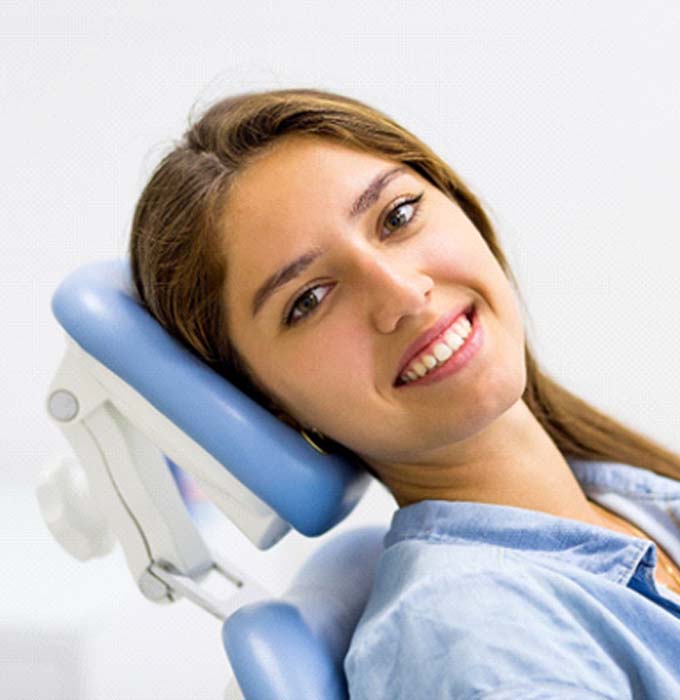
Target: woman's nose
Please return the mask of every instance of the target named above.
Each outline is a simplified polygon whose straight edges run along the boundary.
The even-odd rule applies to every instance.
[[[363,262],[363,290],[368,301],[367,306],[375,326],[380,332],[389,333],[394,330],[403,316],[421,313],[430,302],[430,292],[433,286],[433,278],[418,270],[413,260],[391,260],[385,256],[369,255]]]

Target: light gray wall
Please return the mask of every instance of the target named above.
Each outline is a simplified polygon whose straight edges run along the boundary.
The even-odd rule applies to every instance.
[[[407,126],[450,162],[489,208],[529,305],[531,336],[546,368],[571,390],[674,449],[680,451],[680,288],[677,281],[680,256],[680,94],[676,69],[680,62],[680,9],[674,1],[559,1],[343,2],[132,2],[101,3],[8,1],[0,9],[0,172],[0,306],[3,320],[2,401],[0,408],[0,481],[26,495],[30,525],[43,535],[31,504],[30,487],[43,461],[69,447],[43,411],[44,394],[63,351],[63,333],[50,313],[50,297],[62,277],[81,264],[124,254],[134,203],[155,164],[184,129],[190,114],[222,95],[247,90],[298,86],[326,88],[368,101]],[[274,557],[252,556],[247,564],[265,580],[274,561],[286,578],[317,543],[292,535]],[[395,504],[376,485],[346,525],[388,520]],[[217,632],[196,638],[193,649],[205,644],[206,674],[218,672],[222,654],[210,656],[220,641]],[[151,650],[127,639],[126,652],[182,658],[184,639]],[[166,698],[182,685],[176,680],[159,689],[162,673],[149,663],[146,679]],[[102,642],[107,653],[125,669],[126,659]],[[173,636],[161,631],[164,617],[154,613],[160,639]],[[37,575],[18,566],[15,577]],[[121,566],[119,585],[129,585]]]

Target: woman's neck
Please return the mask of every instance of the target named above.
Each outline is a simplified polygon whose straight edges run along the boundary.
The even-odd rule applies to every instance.
[[[441,448],[423,457],[416,463],[387,464],[373,463],[374,467],[401,507],[427,499],[477,502],[511,506],[539,511],[592,524],[601,524],[602,518],[592,507],[566,459],[552,439],[521,399],[482,431],[462,441]]]

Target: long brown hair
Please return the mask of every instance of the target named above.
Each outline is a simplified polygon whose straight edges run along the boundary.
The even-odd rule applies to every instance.
[[[496,234],[480,202],[458,175],[423,142],[382,112],[352,98],[320,90],[305,88],[246,93],[228,97],[212,105],[156,167],[141,195],[134,212],[129,249],[134,284],[139,297],[163,327],[186,344],[191,351],[269,411],[294,427],[299,427],[257,381],[244,358],[239,355],[229,341],[228,312],[221,300],[229,265],[217,249],[219,229],[230,184],[246,166],[269,151],[281,137],[295,134],[320,136],[406,164],[459,204],[479,231],[527,309],[517,284],[498,242]],[[522,398],[563,454],[579,458],[632,464],[680,480],[680,456],[600,411],[558,384],[541,369],[526,339],[527,384]],[[338,450],[358,457],[336,443]],[[359,460],[376,477],[375,472]]]

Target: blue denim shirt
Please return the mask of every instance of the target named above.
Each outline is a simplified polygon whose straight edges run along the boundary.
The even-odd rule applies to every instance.
[[[653,580],[658,551],[650,540],[620,534],[608,529],[523,508],[463,501],[425,500],[396,510],[387,534],[371,594],[343,662],[351,700],[680,700],[680,597]],[[646,531],[676,561],[680,560],[680,482],[631,465],[567,459],[587,496]]]

